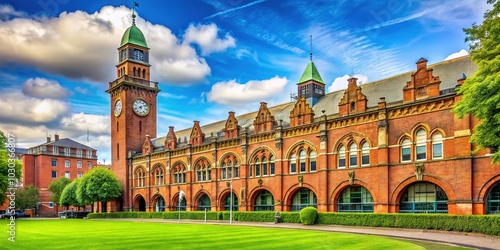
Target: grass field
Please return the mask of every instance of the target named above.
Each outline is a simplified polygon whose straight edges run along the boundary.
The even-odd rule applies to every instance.
[[[233,249],[351,249],[461,249],[439,244],[406,241],[374,236],[301,230],[270,228],[249,227],[229,225],[186,224],[133,221],[64,219],[66,220],[16,220],[16,242],[8,241],[7,224],[8,220],[2,221],[1,231],[3,236],[0,240],[0,249],[68,249],[72,250],[79,249]]]

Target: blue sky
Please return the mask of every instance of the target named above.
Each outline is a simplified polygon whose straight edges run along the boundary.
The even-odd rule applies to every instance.
[[[159,82],[161,91],[158,97],[158,136],[164,136],[172,125],[178,130],[192,127],[194,120],[199,120],[202,125],[227,118],[229,110],[239,115],[257,110],[262,100],[270,106],[290,101],[290,92],[296,92],[296,84],[309,61],[311,35],[313,59],[330,92],[345,89],[348,75],[354,74],[363,84],[412,70],[420,56],[428,59],[430,64],[466,54],[468,49],[462,29],[481,22],[488,7],[485,0],[393,0],[385,1],[351,0],[328,1],[230,0],[223,1],[191,0],[139,1],[136,22],[145,35],[150,48],[152,71],[151,80]],[[110,134],[109,122],[110,108],[109,97],[105,92],[109,82],[116,78],[115,65],[118,60],[116,49],[124,32],[131,24],[131,1],[42,0],[38,1],[0,1],[0,4],[0,121],[0,130],[16,135],[19,147],[29,147],[44,142],[47,134],[71,138],[87,144],[87,130],[89,135],[89,145],[98,149],[99,161],[109,160]]]

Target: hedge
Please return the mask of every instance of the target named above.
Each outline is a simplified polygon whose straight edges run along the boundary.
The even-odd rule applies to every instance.
[[[490,235],[500,235],[500,215],[459,215],[437,214],[415,214],[393,213],[382,214],[380,213],[350,213],[318,212],[317,224],[328,224],[352,226],[383,227],[439,230],[478,233]],[[178,219],[178,212],[174,211],[167,212],[125,212],[103,213],[92,213],[88,214],[88,218],[133,218]],[[245,212],[233,211],[233,221],[264,222],[274,222],[274,211]],[[281,217],[280,221],[284,223],[300,223],[300,212],[280,212]],[[202,211],[181,211],[181,219],[204,220],[205,213]],[[207,214],[207,220],[229,220],[229,211],[209,211]]]

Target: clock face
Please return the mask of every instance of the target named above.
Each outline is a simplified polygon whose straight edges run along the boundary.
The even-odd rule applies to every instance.
[[[134,53],[134,59],[136,60],[143,61],[144,56],[143,52],[139,50],[135,50]]]
[[[147,102],[145,100],[141,99],[136,99],[133,103],[133,110],[136,114],[140,116],[144,116],[148,114],[149,112],[149,106]]]
[[[114,114],[115,116],[119,116],[121,114],[122,108],[122,104],[121,99],[117,99],[115,103],[114,110]]]

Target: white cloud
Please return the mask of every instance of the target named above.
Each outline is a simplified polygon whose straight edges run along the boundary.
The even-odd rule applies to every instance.
[[[448,56],[444,59],[444,61],[453,59],[468,55],[469,55],[468,51],[467,51],[463,49],[458,52],[454,53],[453,53]]]
[[[213,85],[211,90],[206,97],[209,102],[215,102],[221,104],[239,104],[246,103],[268,99],[277,94],[281,93],[288,81],[286,78],[276,76],[270,79],[261,81],[253,80],[243,84],[238,83],[234,80],[219,82]]]
[[[24,12],[16,11],[12,6],[8,5],[1,5],[0,3],[0,20],[4,20],[10,18],[11,16],[14,17],[21,17],[26,15]]]
[[[2,112],[0,112],[0,121],[4,122],[4,121],[24,123],[44,123],[55,122],[69,110],[69,103],[64,102],[59,100],[55,100],[46,98],[42,99],[30,97],[25,95],[20,91],[13,90],[11,91],[6,91],[0,94],[0,107],[2,107]]]
[[[85,131],[83,132],[89,131],[89,133],[100,135],[108,135],[110,132],[110,119],[109,115],[99,115],[79,113],[73,113],[61,119],[61,128],[68,131],[76,131],[80,132]]]
[[[65,99],[72,93],[63,87],[56,81],[46,79],[37,77],[38,78],[31,78],[25,81],[22,88],[22,92],[26,95],[32,97],[42,98],[59,99]]]
[[[116,49],[125,30],[131,25],[130,14],[131,10],[122,6],[120,7],[105,6],[100,10],[91,14],[82,11],[64,12],[57,17],[49,18],[22,17],[3,21],[0,18],[0,37],[2,37],[2,46],[0,46],[0,64],[5,64],[13,62],[34,67],[42,71],[75,79],[89,80],[95,82],[106,82],[116,78],[114,66],[118,60]],[[190,84],[204,82],[211,71],[205,59],[199,56],[190,44],[179,41],[175,35],[166,27],[152,24],[137,16],[136,21],[137,25],[142,31],[147,39],[148,46],[151,48],[152,80],[173,84]],[[222,51],[229,47],[234,47],[234,38],[228,35],[222,39],[212,36],[218,34],[218,28],[214,25],[201,25],[186,33],[192,34],[190,42],[199,44],[204,53]],[[15,13],[11,6],[7,13]]]
[[[348,79],[352,77],[347,74],[341,77],[337,77],[328,88],[328,92],[333,92],[335,91],[347,89],[348,83]],[[354,77],[358,79],[357,81],[358,85],[363,84],[368,82],[368,77],[364,75],[354,75]]]
[[[226,50],[227,48],[236,46],[235,41],[233,37],[226,33],[223,39],[218,38],[218,29],[215,24],[205,25],[196,25],[191,24],[186,31],[184,35],[184,43],[194,43],[199,45],[203,56],[216,52],[221,52]]]

